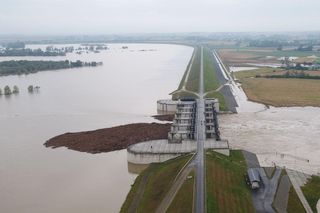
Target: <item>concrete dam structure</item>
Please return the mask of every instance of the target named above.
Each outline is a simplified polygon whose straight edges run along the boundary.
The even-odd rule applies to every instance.
[[[127,149],[127,161],[134,164],[148,164],[158,162],[162,162],[179,156],[183,154],[195,153],[197,149],[197,142],[196,137],[197,131],[197,127],[196,123],[198,115],[198,100],[182,100],[174,101],[162,100],[157,102],[157,106],[170,103],[171,109],[175,108],[175,116],[169,133],[168,134],[168,139],[143,142],[129,146]],[[218,152],[229,156],[229,145],[227,140],[221,140],[218,123],[219,103],[217,99],[204,99],[205,112],[204,110],[205,123],[204,121],[206,139],[204,145],[204,149],[213,149]]]

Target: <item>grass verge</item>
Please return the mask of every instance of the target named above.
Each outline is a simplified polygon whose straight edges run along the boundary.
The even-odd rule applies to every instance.
[[[295,190],[293,186],[291,186],[289,193],[289,197],[288,201],[287,210],[288,213],[305,213],[305,210]]]
[[[186,84],[186,89],[194,92],[198,92],[199,88],[200,74],[201,53],[201,48],[197,47],[196,47],[194,51],[195,51],[194,55],[195,54],[193,63],[192,63],[190,72],[187,83]]]
[[[190,66],[191,66],[192,60],[193,57],[196,52],[196,48],[195,46],[194,51],[191,57],[184,73],[183,77],[180,82],[178,89],[182,89],[183,85],[185,80]]]
[[[207,212],[222,212],[226,213],[230,212],[240,212],[247,213],[254,212],[254,208],[252,202],[251,193],[244,180],[243,175],[247,169],[246,163],[241,151],[237,150],[238,151],[233,150],[229,157],[212,151],[207,152],[206,159],[206,179],[207,201]]]
[[[205,97],[206,98],[218,98],[219,102],[219,107],[220,111],[226,111],[228,110],[224,97],[220,92],[213,91],[208,93],[207,94]]]
[[[171,204],[167,211],[167,213],[192,213],[193,211],[193,193],[195,176],[195,172],[193,171],[187,176],[192,177],[187,179],[186,179]]]
[[[314,212],[317,212],[316,207],[317,203],[320,198],[320,177],[318,176],[312,176],[305,186],[301,187],[302,191],[306,198],[311,208]]]
[[[152,164],[138,176],[133,185],[123,205],[122,204],[121,212],[128,212],[128,211],[134,200],[135,196],[139,196],[142,195],[141,198],[137,204],[135,211],[139,212],[144,213],[154,212],[163,199],[166,194],[171,187],[176,176],[180,170],[190,158],[192,155],[186,155],[173,159],[172,159],[162,163],[156,163]],[[145,184],[140,193],[138,189],[141,184]],[[144,183],[143,181],[145,174],[148,177]]]
[[[217,78],[216,73],[216,72],[213,61],[212,54],[208,48],[203,48],[203,53],[204,77],[204,92],[215,90],[220,86],[220,84]]]

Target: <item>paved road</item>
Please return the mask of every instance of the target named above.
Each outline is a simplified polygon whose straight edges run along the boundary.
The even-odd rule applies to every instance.
[[[204,105],[203,92],[204,88],[203,81],[203,47],[201,47],[201,56],[200,73],[199,96],[199,98],[197,102],[197,123],[196,121],[197,127],[196,125],[197,133],[197,155],[195,161],[196,159],[196,197],[195,212],[198,213],[203,213],[206,211],[205,208],[205,184],[204,159],[205,157],[204,152],[205,130],[205,122]]]
[[[277,168],[272,178],[273,179],[268,179],[263,168],[254,168],[259,171],[262,182],[262,186],[257,190],[256,191],[252,191],[253,197],[253,203],[257,212],[260,213],[275,213],[274,209],[273,209],[272,205],[274,198],[278,185],[278,181],[280,177],[281,173],[281,169]]]

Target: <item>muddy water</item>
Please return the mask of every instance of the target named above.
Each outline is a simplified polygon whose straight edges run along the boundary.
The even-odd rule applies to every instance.
[[[104,65],[100,67],[42,72],[25,76],[9,76],[0,78],[0,87],[17,85],[21,91],[19,95],[7,97],[0,97],[0,212],[12,213],[23,212],[41,213],[72,212],[82,213],[93,212],[118,212],[120,207],[137,175],[129,172],[126,156],[126,151],[118,151],[93,155],[60,148],[54,150],[46,148],[42,145],[46,140],[58,134],[75,131],[89,130],[134,122],[154,122],[149,116],[156,113],[156,99],[169,98],[168,94],[177,87],[192,53],[192,48],[188,47],[172,45],[138,44],[128,44],[129,49],[123,50],[121,44],[111,44],[109,50],[96,54],[92,53],[79,55],[69,54],[65,57],[19,57],[0,58],[0,60],[22,59],[37,60],[64,60],[103,61]],[[27,86],[31,84],[40,86],[40,92],[35,94],[27,94]],[[31,46],[36,48],[45,46]]]
[[[252,112],[220,116],[220,124],[223,137],[228,139],[232,148],[236,148],[245,149],[257,153],[260,163],[265,166],[270,166],[275,164],[279,166],[284,166],[306,172],[312,174],[320,173],[320,108],[306,107],[304,108],[295,107],[291,108],[273,108],[256,113]]]

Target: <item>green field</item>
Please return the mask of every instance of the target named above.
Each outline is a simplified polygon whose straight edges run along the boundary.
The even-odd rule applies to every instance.
[[[165,196],[171,187],[176,176],[181,169],[189,159],[190,159],[191,155],[186,155],[161,163],[156,163],[152,164],[138,176],[133,185],[123,205],[122,204],[121,212],[129,212],[130,206],[134,205],[136,208],[133,209],[134,211],[144,213],[154,212]],[[136,198],[137,202],[133,203]]]
[[[192,213],[193,207],[193,200],[195,173],[193,170],[188,176],[192,178],[187,178],[181,187],[175,198],[172,202],[168,210],[167,209],[167,213]]]
[[[302,187],[301,188],[311,208],[314,212],[317,212],[316,207],[317,203],[320,198],[320,177],[318,176],[312,176],[312,178],[308,181],[306,185]]]
[[[241,212],[246,213],[254,212],[254,208],[252,202],[251,193],[244,180],[243,176],[246,172],[247,168],[246,163],[241,151],[237,150],[238,151],[233,150],[229,157],[212,151],[208,151],[206,157],[206,184],[207,200],[206,204],[208,213],[214,212],[231,213]]]

